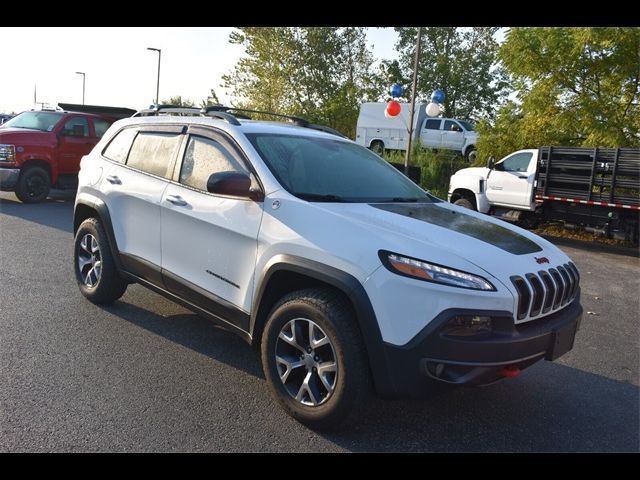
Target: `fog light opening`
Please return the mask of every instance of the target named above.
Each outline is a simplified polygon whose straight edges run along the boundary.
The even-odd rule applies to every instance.
[[[451,318],[446,324],[443,333],[448,336],[465,337],[490,334],[492,327],[492,320],[490,316],[468,315],[460,315]]]

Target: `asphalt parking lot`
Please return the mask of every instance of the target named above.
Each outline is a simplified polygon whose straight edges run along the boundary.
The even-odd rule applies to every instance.
[[[92,305],[78,292],[72,270],[72,223],[73,195],[58,193],[41,205],[23,205],[11,193],[0,193],[0,452],[49,451],[335,452],[340,451],[417,451],[421,452],[536,451],[640,451],[640,258],[563,246],[581,271],[584,318],[573,350],[555,362],[540,362],[515,379],[480,389],[465,388],[439,393],[424,401],[373,401],[365,409],[363,422],[350,430],[323,435],[310,430],[285,415],[270,398],[256,353],[239,338],[138,285],[131,286],[121,300],[106,309]]]

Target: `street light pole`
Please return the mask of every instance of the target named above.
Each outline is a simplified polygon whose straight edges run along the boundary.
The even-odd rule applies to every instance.
[[[83,106],[85,103],[85,82],[86,76],[85,72],[74,72],[77,74],[81,74],[83,77],[83,86],[82,101]]]
[[[148,47],[147,50],[153,51],[157,51],[158,53],[158,59],[157,80],[156,101],[156,105],[160,104],[159,103],[159,87],[160,75],[161,55],[161,49],[154,48]]]

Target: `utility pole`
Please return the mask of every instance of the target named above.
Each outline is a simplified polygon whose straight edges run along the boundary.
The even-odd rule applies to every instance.
[[[409,172],[409,164],[412,146],[413,126],[413,122],[415,111],[415,107],[417,84],[417,79],[419,60],[421,45],[421,35],[422,27],[418,27],[417,34],[414,67],[412,87],[412,94],[410,106],[409,125],[409,129],[408,131],[409,135],[405,159],[404,173],[408,176]]]

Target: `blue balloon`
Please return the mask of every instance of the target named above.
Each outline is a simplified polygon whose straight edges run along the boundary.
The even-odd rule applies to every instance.
[[[390,93],[392,97],[396,98],[401,97],[403,93],[403,89],[401,85],[396,83],[397,84],[393,84],[390,88]]]
[[[436,89],[432,94],[431,99],[433,102],[438,103],[443,103],[445,98],[445,95],[443,91],[439,89]]]

